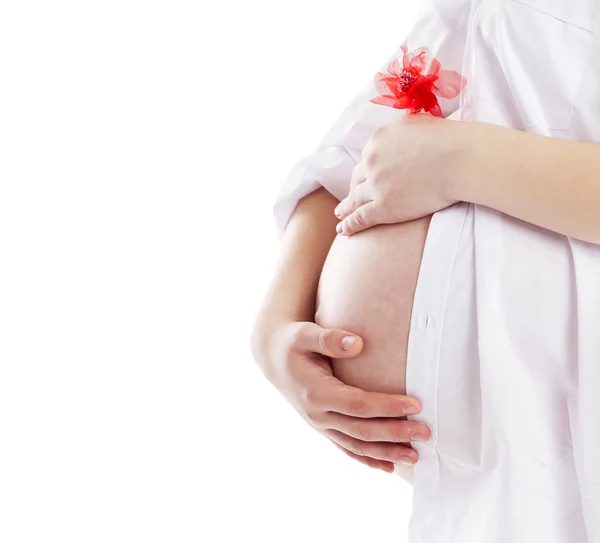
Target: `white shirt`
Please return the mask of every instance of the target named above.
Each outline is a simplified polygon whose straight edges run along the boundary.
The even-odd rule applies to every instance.
[[[415,296],[408,349],[407,393],[421,399],[424,411],[414,418],[432,429],[431,441],[413,444],[421,459],[416,466],[410,542],[420,543],[600,543],[600,246],[565,237],[476,204],[460,203],[435,214],[430,225]],[[456,70],[467,78],[467,85],[457,100],[439,100],[445,116],[459,110],[461,119],[490,122],[520,130],[575,140],[600,140],[600,0],[426,0],[406,41],[409,51],[425,46],[441,63],[442,69]],[[299,199],[322,185],[340,200],[348,194],[351,172],[373,130],[405,113],[369,102],[377,93],[371,81],[344,110],[314,152],[293,166],[273,206],[280,236]],[[403,57],[399,48],[377,71],[385,72],[391,59]]]

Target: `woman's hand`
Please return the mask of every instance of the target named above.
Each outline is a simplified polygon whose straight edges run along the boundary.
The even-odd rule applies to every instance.
[[[408,445],[418,433],[428,440],[431,434],[425,425],[417,422],[397,419],[406,415],[420,413],[421,406],[417,399],[403,395],[369,392],[346,385],[333,376],[329,358],[351,358],[359,355],[363,345],[360,337],[341,330],[324,329],[311,322],[286,322],[275,324],[259,321],[254,327],[252,352],[254,356],[268,379],[312,427],[329,439],[348,456],[366,465],[392,473],[397,462],[415,464],[419,454]],[[353,344],[346,340],[348,336],[355,338]]]
[[[363,150],[362,160],[354,167],[349,195],[336,207],[335,214],[341,221],[336,228],[339,234],[350,235],[379,224],[404,222],[428,215],[454,204],[457,200],[451,196],[453,181],[461,175],[468,149],[477,129],[475,123],[454,122],[425,114],[405,115],[375,130]]]

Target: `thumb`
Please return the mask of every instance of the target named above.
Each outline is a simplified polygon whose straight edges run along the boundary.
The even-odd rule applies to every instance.
[[[365,230],[382,222],[380,215],[379,208],[373,200],[356,209],[342,221],[337,226],[337,233],[345,235],[351,235]]]
[[[314,323],[306,323],[299,332],[296,341],[295,348],[299,350],[317,353],[334,358],[351,358],[357,356],[362,350],[363,346],[363,342],[361,337],[343,330],[323,328]]]

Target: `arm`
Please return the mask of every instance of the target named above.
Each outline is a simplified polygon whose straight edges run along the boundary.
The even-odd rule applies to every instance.
[[[289,222],[283,241],[279,260],[273,278],[255,321],[260,324],[262,334],[253,333],[254,351],[261,351],[265,348],[259,344],[264,337],[264,327],[276,328],[281,322],[272,322],[275,315],[277,321],[314,321],[316,294],[322,267],[336,234],[335,228],[337,221],[332,211],[339,201],[324,189],[320,188],[301,199]],[[261,365],[262,370],[268,378],[274,369]],[[264,358],[256,357],[259,361]]]
[[[486,124],[474,125],[470,128],[470,145],[466,154],[469,163],[463,169],[464,174],[456,177],[451,190],[455,199],[487,206],[533,224],[583,241],[600,244],[600,144],[592,142],[579,142],[537,135]]]
[[[394,470],[394,463],[404,456],[411,455],[416,459],[415,452],[403,443],[408,443],[415,432],[427,433],[427,429],[422,423],[400,419],[408,413],[407,408],[413,406],[420,412],[419,400],[402,395],[370,392],[346,385],[333,376],[329,358],[353,358],[362,350],[362,339],[344,330],[324,329],[314,323],[316,293],[322,267],[335,235],[336,220],[332,211],[338,201],[324,189],[319,189],[300,200],[285,232],[282,251],[274,276],[254,323],[251,342],[253,356],[266,377],[307,422],[350,457],[368,466],[390,472]],[[377,441],[360,443],[361,455],[348,450],[348,441],[354,443],[365,435],[375,436]],[[343,341],[348,336],[355,337],[355,343],[349,346]]]
[[[325,330],[314,323],[316,293],[322,267],[334,237],[337,220],[333,213],[334,205],[348,194],[353,169],[360,159],[363,148],[374,129],[402,116],[403,112],[371,103],[370,99],[379,95],[370,76],[368,83],[345,108],[315,150],[293,166],[282,186],[273,207],[278,233],[283,245],[275,275],[256,318],[252,338],[252,350],[260,368],[279,391],[316,430],[328,437],[349,456],[369,466],[391,471],[398,459],[415,452],[400,443],[408,443],[413,432],[429,432],[423,424],[399,419],[408,413],[410,405],[420,410],[419,400],[407,396],[369,392],[345,385],[334,377],[327,358],[352,358],[360,353],[363,344],[360,338],[347,350],[342,349],[342,339],[350,333],[340,330]],[[469,0],[423,0],[421,12],[405,42],[410,49],[426,47],[449,68],[457,69],[462,62],[470,5]],[[362,443],[361,450],[367,456],[359,456],[344,448],[330,430],[357,440],[366,433],[376,436],[379,443]],[[442,109],[447,115],[458,108],[458,100],[443,103]],[[377,70],[382,72],[394,58],[403,58],[400,47]]]
[[[399,59],[401,63],[404,55],[399,46],[379,67],[340,114],[313,152],[293,165],[281,187],[273,208],[278,232],[281,239],[299,199],[322,186],[340,201],[349,194],[353,168],[361,161],[362,152],[372,133],[378,128],[404,116],[406,111],[371,103],[371,99],[379,96],[373,77],[376,72],[385,72],[392,60]],[[421,0],[420,11],[405,41],[408,48],[414,50],[424,47],[441,62],[444,69],[461,71],[467,34],[471,3],[467,0]],[[439,102],[445,117],[459,109],[460,99],[456,98],[451,100],[444,99]]]

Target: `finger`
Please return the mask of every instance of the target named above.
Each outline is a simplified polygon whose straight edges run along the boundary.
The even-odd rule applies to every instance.
[[[351,191],[349,195],[337,205],[335,212],[336,216],[340,219],[344,219],[359,207],[373,200],[369,194],[369,187],[367,183],[363,182],[358,185],[355,189]]]
[[[370,199],[367,194],[366,186],[364,183],[366,176],[360,183],[356,183],[350,190],[349,195],[339,203],[334,210],[336,217],[340,219],[344,219],[347,216],[359,206],[371,200]],[[363,174],[358,170],[357,176],[362,176]],[[354,177],[354,170],[353,175]]]
[[[359,161],[353,169],[352,174],[350,188],[350,193],[361,183],[365,181],[367,177],[365,165],[364,161]]]
[[[335,430],[326,430],[322,433],[331,439],[353,454],[363,457],[368,457],[379,460],[395,463],[415,464],[418,459],[418,453],[410,447],[399,444],[395,444],[382,442],[364,442],[342,433]]]
[[[344,219],[356,206],[354,202],[354,192],[350,191],[347,197],[342,200],[336,207],[334,211],[335,216],[339,219]]]
[[[421,411],[421,406],[418,399],[406,395],[377,392],[370,392],[347,385],[332,377],[332,381],[338,385],[328,387],[323,399],[322,405],[328,411],[359,418],[398,418],[408,415],[415,415]]]
[[[336,228],[337,233],[340,234],[349,236],[360,232],[377,225],[383,223],[380,208],[373,200],[358,207],[338,224]]]
[[[328,329],[320,327],[316,323],[306,322],[298,329],[293,346],[296,350],[314,353],[318,353],[333,358],[349,358],[357,356],[361,351],[363,346],[363,342],[361,337],[346,331],[334,329]]]
[[[374,459],[369,457],[364,456],[360,456],[353,453],[344,448],[333,440],[331,440],[333,444],[348,456],[353,459],[372,468],[380,469],[388,473],[393,473],[395,470],[395,466],[392,462],[388,462]]]
[[[353,417],[332,412],[328,414],[322,425],[329,429],[336,430],[361,441],[376,442],[407,443],[411,441],[426,441],[430,439],[431,435],[427,427],[417,421],[399,420],[390,418],[368,419]]]

